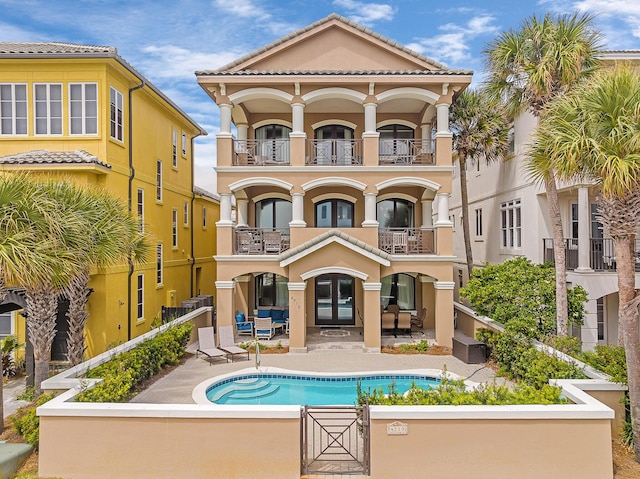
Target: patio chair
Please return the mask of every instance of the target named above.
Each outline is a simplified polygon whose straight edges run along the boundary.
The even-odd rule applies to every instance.
[[[398,313],[397,330],[400,330],[408,332],[409,336],[412,337],[411,326],[411,313],[408,311],[403,311]]]
[[[235,356],[240,355],[247,354],[247,360],[249,360],[249,351],[239,347],[235,345],[233,330],[233,326],[219,326],[218,330],[219,334],[219,348],[230,355],[233,363]]]
[[[392,239],[393,248],[392,253],[407,253],[407,236],[408,236],[406,232],[394,232]]]
[[[381,330],[395,330],[396,326],[396,316],[393,312],[386,311],[381,314]]]
[[[205,356],[211,366],[213,359],[224,357],[228,363],[228,354],[215,346],[215,335],[213,326],[208,326],[210,327],[198,328],[198,337],[199,341],[198,348],[196,351],[196,358],[200,352]]]
[[[282,241],[282,237],[281,232],[277,231],[265,231],[263,234],[264,247],[264,251],[266,254],[273,253],[279,254],[281,251]]]
[[[254,323],[255,335],[256,339],[271,339],[275,334],[275,328],[273,323],[270,317],[268,318],[255,318]]]
[[[421,316],[416,316],[412,315],[411,319],[411,323],[412,327],[415,326],[419,329],[422,329],[424,326],[424,322],[426,318],[427,310],[426,308],[422,308],[420,315]]]
[[[239,335],[248,335],[253,336],[253,322],[247,321],[244,312],[240,312],[235,315],[236,329]]]
[[[247,231],[236,231],[237,239],[237,254],[258,254],[262,253],[262,245],[259,239],[255,238],[251,232]]]

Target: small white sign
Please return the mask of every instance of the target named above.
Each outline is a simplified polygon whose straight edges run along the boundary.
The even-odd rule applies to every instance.
[[[408,433],[408,424],[396,421],[387,425],[387,434],[390,435],[407,435]]]

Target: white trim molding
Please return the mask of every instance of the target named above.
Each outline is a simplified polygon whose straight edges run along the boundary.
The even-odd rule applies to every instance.
[[[315,180],[310,181],[301,185],[302,189],[306,192],[307,191],[318,187],[327,186],[346,186],[355,188],[361,191],[365,190],[367,186],[366,184],[359,181],[347,178],[335,177],[325,177],[323,178],[319,178]]]
[[[351,268],[330,266],[328,267],[318,268],[304,273],[299,276],[305,281],[313,277],[316,277],[325,274],[330,274],[334,273],[339,274],[346,274],[353,277],[356,277],[364,281],[368,278],[368,274],[362,272]]]
[[[233,280],[229,281],[216,281],[215,283],[216,289],[233,289],[235,286],[235,282],[236,281]]]
[[[432,284],[434,284],[434,288],[437,290],[454,290],[455,286],[455,282],[436,281]]]
[[[362,284],[362,286],[364,291],[380,291],[382,286],[382,282],[366,282]]]
[[[304,291],[306,288],[306,282],[288,282],[287,284],[289,292],[290,291]]]
[[[395,99],[402,99],[407,98],[424,101],[430,104],[435,104],[440,99],[440,95],[425,89],[413,87],[400,87],[387,90],[376,95],[379,104]]]
[[[268,99],[279,100],[290,104],[294,97],[294,96],[279,89],[259,87],[260,88],[251,88],[240,91],[229,96],[229,100],[235,104],[241,103],[253,99]]]
[[[251,177],[233,183],[229,185],[229,189],[233,192],[252,186],[274,186],[282,188],[289,191],[293,188],[293,184],[287,182],[276,178],[264,177]]]
[[[438,191],[441,187],[441,185],[432,181],[428,180],[424,178],[416,177],[396,177],[381,182],[375,185],[378,190],[379,191],[383,189],[395,186],[404,186],[411,185],[420,186],[434,191]]]
[[[330,87],[328,88],[323,88],[309,92],[302,96],[302,100],[308,105],[314,102],[328,98],[333,99],[337,98],[345,100],[350,100],[360,104],[363,104],[368,95],[351,89],[339,87]]]

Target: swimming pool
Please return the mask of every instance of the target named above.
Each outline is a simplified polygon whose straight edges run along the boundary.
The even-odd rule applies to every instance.
[[[241,373],[222,378],[214,378],[205,385],[198,386],[209,403],[232,405],[311,405],[315,406],[330,405],[354,405],[357,400],[357,384],[359,380],[363,391],[381,389],[386,393],[390,385],[394,384],[397,391],[404,394],[415,383],[418,387],[429,388],[437,386],[441,380],[435,375],[429,375],[418,373],[379,372],[373,373],[351,373],[324,375],[288,371],[276,372],[248,372]],[[198,402],[194,390],[194,399]]]

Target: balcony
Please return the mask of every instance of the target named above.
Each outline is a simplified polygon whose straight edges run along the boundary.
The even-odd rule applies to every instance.
[[[342,166],[359,165],[363,165],[362,143],[362,139],[323,139],[319,140],[307,140],[305,151],[305,165],[315,165],[319,166],[328,165]]]
[[[379,165],[434,165],[434,154],[427,151],[427,142],[419,139],[379,139]]]
[[[233,234],[234,254],[239,255],[277,255],[289,249],[290,247],[290,234],[288,228],[255,228],[239,227],[234,230]]]
[[[435,254],[435,234],[434,230],[423,229],[419,228],[380,228],[378,235],[378,248],[390,254],[402,254],[406,255],[415,254]]]
[[[616,259],[615,248],[613,240],[609,238],[590,238],[590,268],[595,271],[616,271]],[[578,238],[565,238],[566,270],[573,270],[578,268]],[[543,238],[543,247],[544,261],[554,263],[553,244],[553,240],[549,238]],[[640,238],[635,241],[635,253],[636,261],[635,270],[640,272]]]
[[[290,163],[290,143],[289,139],[278,139],[258,140],[253,139],[249,140],[234,140],[234,151],[233,162],[234,166],[288,166]]]

